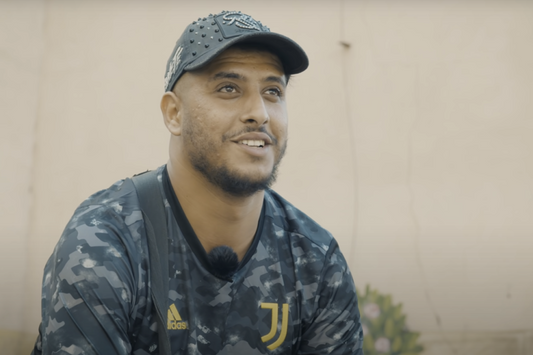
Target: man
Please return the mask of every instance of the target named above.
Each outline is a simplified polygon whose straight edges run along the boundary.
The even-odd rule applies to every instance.
[[[240,12],[223,12],[196,20],[185,29],[168,61],[161,107],[165,123],[171,134],[169,162],[157,170],[157,192],[164,202],[164,222],[168,236],[168,309],[164,323],[157,323],[156,307],[152,295],[156,274],[150,267],[147,228],[135,186],[131,179],[122,180],[90,197],[74,213],[44,271],[42,322],[34,354],[162,354],[159,335],[167,331],[172,354],[362,354],[362,333],[354,284],[345,260],[332,236],[313,221],[270,189],[287,144],[286,90],[289,76],[304,71],[308,65],[307,56],[299,45]]]

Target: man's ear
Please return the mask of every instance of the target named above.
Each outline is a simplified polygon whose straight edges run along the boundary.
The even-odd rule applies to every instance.
[[[182,123],[181,120],[182,116],[181,111],[181,101],[175,93],[171,91],[164,94],[161,100],[161,109],[164,119],[165,125],[172,135],[177,136],[181,136],[181,127]]]

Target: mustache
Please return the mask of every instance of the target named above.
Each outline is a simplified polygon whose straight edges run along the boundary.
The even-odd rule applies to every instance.
[[[267,131],[265,127],[262,127],[256,128],[248,126],[241,130],[237,132],[229,132],[223,135],[222,139],[222,143],[233,138],[239,136],[243,134],[255,132],[263,133],[269,136],[272,141],[273,145],[277,145],[278,141],[272,134]]]

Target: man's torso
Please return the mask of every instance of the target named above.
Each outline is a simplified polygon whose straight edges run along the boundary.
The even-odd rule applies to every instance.
[[[251,248],[231,280],[223,280],[213,275],[194,246],[176,217],[175,198],[165,185],[163,168],[159,168],[162,195],[164,200],[169,238],[169,303],[167,328],[173,353],[184,354],[295,354],[299,348],[327,348],[345,334],[348,328],[359,327],[358,314],[344,315],[346,304],[357,300],[343,299],[343,292],[348,298],[355,297],[353,282],[342,284],[349,272],[332,236],[272,191],[266,191],[263,216]],[[56,334],[68,339],[72,344],[61,344],[67,353],[77,353],[77,338],[111,337],[115,353],[154,354],[158,352],[158,339],[150,293],[150,274],[144,224],[131,180],[125,180],[91,197],[80,206],[66,229],[45,270],[44,297],[49,297],[55,305],[43,313],[44,334],[51,345]],[[62,317],[70,317],[77,312],[84,312],[100,326],[80,325],[78,331],[62,327]],[[348,319],[338,324],[312,324],[320,317],[331,316],[332,311]],[[319,297],[336,293],[338,306]],[[50,289],[46,277],[58,279],[58,287]],[[83,289],[92,285],[96,289],[83,296]],[[102,347],[96,353],[109,351]]]

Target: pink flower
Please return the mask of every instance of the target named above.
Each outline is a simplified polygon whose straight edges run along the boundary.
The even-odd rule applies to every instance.
[[[374,346],[377,352],[380,353],[386,353],[390,351],[390,343],[389,339],[383,337],[379,337],[375,342]]]
[[[374,303],[368,303],[370,304],[366,304],[363,308],[363,312],[366,317],[370,319],[374,319],[380,316],[380,309],[378,305]]]

